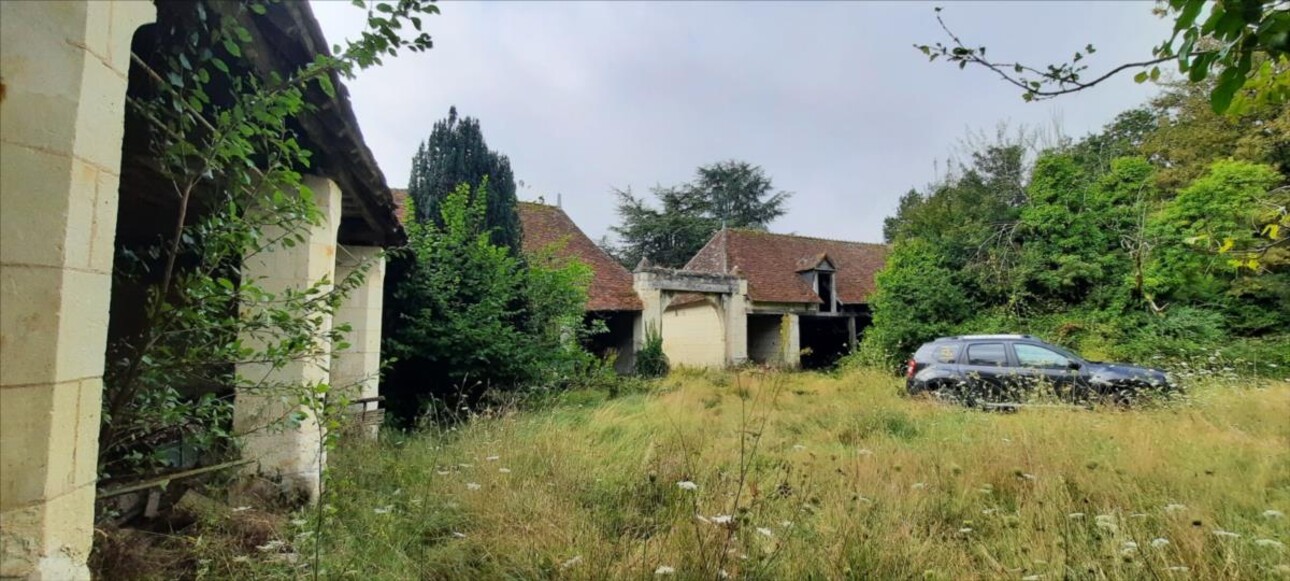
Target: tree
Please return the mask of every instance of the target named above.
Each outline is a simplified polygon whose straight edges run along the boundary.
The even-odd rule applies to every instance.
[[[783,191],[775,191],[771,181],[762,168],[746,162],[730,160],[699,167],[692,182],[673,187],[655,187],[650,191],[663,207],[656,209],[627,190],[615,190],[621,224],[610,228],[620,239],[620,246],[609,249],[622,263],[630,268],[646,258],[658,265],[669,267],[682,267],[721,227],[766,229],[769,223],[786,212],[784,207],[791,194]]]
[[[447,118],[436,122],[428,139],[421,144],[413,159],[408,189],[410,198],[414,200],[418,208],[416,219],[420,221],[437,221],[441,218],[440,205],[459,185],[487,183],[484,226],[490,233],[492,243],[508,248],[518,257],[521,238],[519,219],[516,207],[516,187],[509,160],[506,156],[488,148],[478,120],[471,117],[458,118],[456,107],[451,107]]]
[[[486,182],[473,189],[464,183],[440,201],[438,220],[414,221],[407,225],[409,239],[407,271],[390,298],[398,320],[385,337],[385,349],[398,360],[392,370],[392,379],[384,384],[393,411],[408,421],[435,402],[474,402],[490,389],[504,391],[552,384],[569,375],[572,362],[585,355],[576,342],[592,271],[581,263],[556,261],[545,255],[526,261],[493,242],[486,224],[489,190]]]
[[[1251,99],[1285,103],[1290,95],[1290,79],[1270,74],[1273,68],[1290,60],[1290,5],[1283,0],[1231,0],[1207,3],[1203,0],[1169,0],[1156,10],[1159,15],[1174,19],[1172,35],[1152,50],[1152,58],[1118,65],[1097,76],[1090,76],[1083,60],[1097,51],[1092,44],[1075,53],[1071,61],[1043,66],[987,59],[985,46],[970,46],[952,32],[942,17],[940,7],[935,8],[937,19],[949,41],[913,45],[934,61],[940,58],[964,68],[968,65],[984,67],[1021,90],[1025,101],[1049,98],[1088,89],[1122,72],[1138,70],[1135,81],[1157,80],[1162,72],[1159,65],[1172,61],[1177,63],[1178,71],[1194,84],[1212,76],[1216,79],[1209,91],[1210,106],[1214,112],[1223,113],[1236,102]],[[1251,94],[1239,95],[1244,86]]]
[[[877,292],[870,302],[873,312],[873,326],[865,333],[861,351],[871,363],[892,364],[909,355],[921,343],[950,332],[971,313],[970,303],[961,287],[954,282],[953,272],[936,246],[923,239],[909,238],[896,243],[883,268],[877,275]]]

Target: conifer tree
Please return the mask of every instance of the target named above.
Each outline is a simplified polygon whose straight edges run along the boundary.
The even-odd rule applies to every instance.
[[[509,160],[506,156],[488,148],[478,120],[471,117],[459,118],[455,106],[450,109],[448,118],[436,122],[428,139],[422,143],[413,159],[408,189],[416,207],[416,219],[421,222],[432,221],[442,227],[440,207],[444,199],[463,183],[475,188],[487,179],[485,226],[489,231],[492,244],[509,248],[517,256],[521,238],[519,219],[516,207],[516,187]]]

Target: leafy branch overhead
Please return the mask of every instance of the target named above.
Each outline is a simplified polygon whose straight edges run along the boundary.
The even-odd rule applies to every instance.
[[[1290,59],[1290,0],[1233,0],[1207,3],[1203,0],[1167,0],[1154,9],[1159,16],[1174,19],[1174,26],[1171,36],[1153,48],[1151,58],[1117,65],[1100,73],[1091,72],[1086,59],[1097,51],[1091,43],[1073,53],[1071,60],[1042,66],[1007,60],[993,60],[987,56],[987,46],[971,46],[951,30],[941,15],[942,7],[935,8],[937,20],[949,41],[913,45],[932,61],[942,59],[963,69],[970,65],[984,67],[1021,90],[1025,101],[1051,98],[1088,89],[1126,71],[1138,71],[1133,78],[1139,83],[1158,80],[1162,72],[1161,66],[1173,61],[1188,82],[1198,83],[1211,76],[1217,78],[1210,93],[1210,105],[1215,112],[1223,113],[1236,103],[1243,107],[1243,98],[1250,97],[1282,104],[1290,99],[1290,81],[1284,73],[1284,66]]]

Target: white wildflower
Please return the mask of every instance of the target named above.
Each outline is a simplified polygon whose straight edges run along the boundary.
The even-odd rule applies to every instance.
[[[250,509],[252,507],[248,506],[240,506],[232,509],[232,512],[242,512]]]
[[[468,490],[479,490],[481,487],[481,485],[477,483],[472,482],[468,482],[466,486]]]
[[[958,532],[961,534],[966,534],[970,533],[974,530],[973,529],[969,527],[962,527],[964,528],[960,528]]]
[[[245,555],[241,555],[233,558],[232,561],[239,563],[244,563],[250,560],[249,556]]]
[[[575,556],[567,560],[561,564],[561,569],[567,569],[577,565],[582,562],[582,558],[579,554],[579,556]]]
[[[1042,579],[1042,575],[1037,574],[1033,574],[1021,578],[1021,581],[1038,581]]]
[[[756,528],[756,532],[766,537],[771,538],[774,536],[772,530],[769,528],[761,527]]]
[[[792,526],[794,524],[790,521],[784,520],[786,521],[781,521],[780,525],[784,528],[788,528]]]
[[[266,552],[273,551],[281,548],[286,545],[284,541],[278,540],[272,540],[263,545],[260,545],[256,547],[259,551]]]
[[[918,482],[911,485],[911,488],[916,489],[923,489],[927,486],[925,482]]]
[[[460,468],[469,468],[473,467],[473,464],[462,463],[457,465]]]
[[[437,470],[436,473],[437,475],[444,476],[451,474],[451,472],[450,471],[442,470]]]
[[[1268,539],[1259,539],[1253,542],[1258,546],[1280,549],[1284,549],[1285,545],[1279,541],[1272,539]]]
[[[1189,568],[1185,566],[1171,566],[1166,569],[1172,571],[1180,572],[1184,572],[1189,571]]]
[[[508,468],[499,468],[498,472],[500,473],[507,474],[511,473],[511,470]]]
[[[866,497],[862,496],[858,496],[857,499],[860,502],[869,503],[874,502],[870,499]]]
[[[393,511],[393,505],[387,505],[389,506],[375,508],[373,511],[376,514],[387,514]]]
[[[793,446],[793,450],[801,451],[806,449],[806,446],[805,446],[801,444],[796,444]]]
[[[675,569],[670,566],[663,565],[656,568],[655,572],[654,572],[656,576],[672,575],[675,573]]]
[[[860,455],[864,456],[868,456],[873,454],[872,450],[866,449],[861,449],[856,452]]]
[[[1020,475],[1023,479],[1032,481],[1037,479],[1038,478],[1034,475],[1029,473],[1024,473]]]
[[[500,460],[500,456],[494,455],[493,456],[489,456],[485,458],[485,460],[491,462]]]
[[[304,519],[294,519],[290,521],[290,525],[291,524],[298,527],[306,525],[308,521]]]
[[[1075,513],[1070,513],[1067,515],[1069,519],[1079,519],[1084,517],[1086,513],[1078,512],[1073,512]]]
[[[1127,541],[1122,544],[1121,550],[1121,554],[1125,556],[1130,556],[1134,554],[1138,549],[1138,544],[1133,541]]]
[[[718,570],[718,576],[723,579],[725,579],[729,578],[729,574],[723,569]]]
[[[733,517],[730,515],[718,515],[711,517],[711,522],[714,524],[727,524],[733,522]]]
[[[1118,531],[1118,525],[1114,516],[1112,515],[1097,515],[1095,518],[1095,525],[1099,528],[1114,532]]]
[[[687,480],[677,482],[677,486],[681,489],[690,491],[697,490],[698,486],[695,482]]]
[[[1146,518],[1148,515],[1144,513],[1133,513],[1129,515],[1132,518],[1137,518],[1139,519]]]
[[[1265,511],[1261,514],[1266,518],[1271,519],[1283,518],[1286,516],[1282,511],[1270,509]]]
[[[1149,542],[1153,548],[1162,548],[1170,544],[1170,540],[1163,538],[1156,538]]]
[[[1164,509],[1167,512],[1178,512],[1186,509],[1186,506],[1181,504],[1172,503],[1165,506]]]
[[[453,537],[461,539],[468,538],[466,537],[468,536],[463,533],[455,531],[454,530],[451,534]]]
[[[706,524],[711,524],[711,521],[707,518],[702,515],[696,514],[696,519]]]
[[[1237,533],[1236,533],[1219,529],[1217,529],[1212,532],[1216,536],[1224,538],[1238,538],[1241,536]]]

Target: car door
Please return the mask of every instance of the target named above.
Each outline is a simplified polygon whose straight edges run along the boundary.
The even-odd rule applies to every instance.
[[[1065,355],[1045,346],[1032,343],[1018,342],[1012,344],[1014,358],[1017,363],[1016,374],[1025,388],[1034,392],[1041,390],[1053,393],[1062,399],[1069,399],[1075,396],[1079,374],[1077,367],[1073,368],[1074,361]]]
[[[974,342],[967,345],[962,358],[961,371],[966,383],[967,391],[964,395],[973,400],[982,400],[990,402],[1006,401],[1012,389],[1012,369],[1010,365],[1008,351],[1004,342]]]

